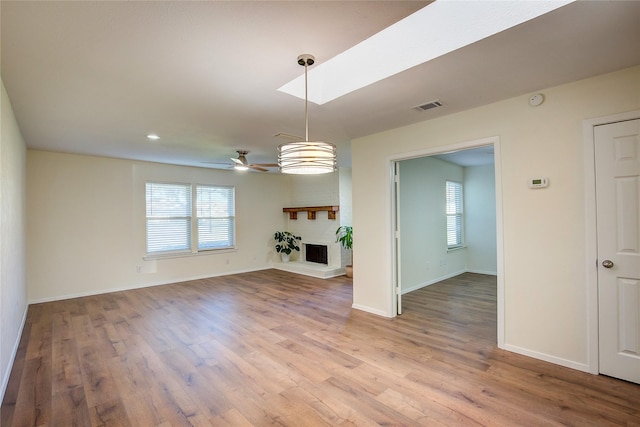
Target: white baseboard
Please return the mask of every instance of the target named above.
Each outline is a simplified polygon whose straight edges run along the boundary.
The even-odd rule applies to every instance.
[[[565,367],[589,373],[591,373],[588,364],[565,359],[551,355],[508,344],[505,344],[503,349],[509,351],[530,357]]]
[[[471,269],[467,269],[466,272],[470,273],[488,275],[497,276],[497,272],[495,271],[490,271]]]
[[[462,271],[456,272],[434,279],[419,284],[407,289],[402,290],[402,295],[422,288],[439,282],[459,275],[465,273],[471,273],[487,275],[497,276],[497,272],[474,270],[467,269]]]
[[[442,281],[459,275],[465,273],[463,269],[462,271],[451,273],[419,284],[403,290],[402,291],[403,296],[405,294],[422,288]]]
[[[269,269],[272,267],[263,267],[261,268],[249,269],[230,271],[226,271],[222,273],[180,278],[176,278],[169,280],[154,282],[128,286],[117,287],[94,291],[69,294],[53,297],[49,297],[29,300],[28,304],[33,304],[57,301],[81,297],[97,295],[114,292],[145,288],[147,287],[160,286],[188,281],[204,279],[229,275],[245,273]]]
[[[382,317],[391,318],[390,314],[381,310],[370,307],[357,304],[352,304],[352,308],[355,309],[369,313],[377,315]]]
[[[12,352],[5,372],[2,378],[2,382],[0,390],[0,402],[3,401],[10,376],[15,360],[19,346],[26,321],[29,305],[27,304],[25,308],[16,340],[14,344]]]

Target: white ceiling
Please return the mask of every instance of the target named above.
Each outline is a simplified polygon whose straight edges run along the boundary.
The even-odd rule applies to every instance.
[[[277,145],[287,140],[272,136],[280,132],[304,136],[304,101],[276,90],[304,72],[295,60],[300,53],[313,53],[318,65],[426,5],[428,1],[274,1],[145,2],[1,1],[1,74],[23,135],[30,148],[207,167],[225,167],[237,149],[248,149],[251,163],[274,163]],[[310,138],[330,141],[338,145],[339,165],[350,165],[350,139],[471,108],[576,80],[640,64],[640,1],[580,1],[320,106],[309,104]],[[445,106],[420,113],[411,108],[437,98]],[[144,136],[153,131],[162,139],[152,143]]]
[[[464,167],[479,166],[494,164],[494,146],[485,146],[476,148],[468,149],[447,153],[435,155],[433,157]]]

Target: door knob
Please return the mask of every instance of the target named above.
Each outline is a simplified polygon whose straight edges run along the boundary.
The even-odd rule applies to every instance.
[[[602,266],[606,268],[611,268],[615,265],[614,264],[611,260],[605,260],[602,262]]]

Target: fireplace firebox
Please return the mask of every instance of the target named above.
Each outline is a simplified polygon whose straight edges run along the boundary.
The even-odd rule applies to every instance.
[[[309,244],[305,244],[305,257],[306,261],[311,262],[328,265],[328,249],[326,245]]]

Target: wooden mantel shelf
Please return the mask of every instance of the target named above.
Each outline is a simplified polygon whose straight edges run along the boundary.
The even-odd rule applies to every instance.
[[[283,208],[283,212],[289,213],[289,220],[297,220],[297,213],[300,212],[306,211],[307,213],[308,220],[316,220],[316,212],[321,211],[327,211],[328,219],[332,220],[336,220],[336,214],[339,210],[339,206],[316,206],[312,207],[299,207]]]

